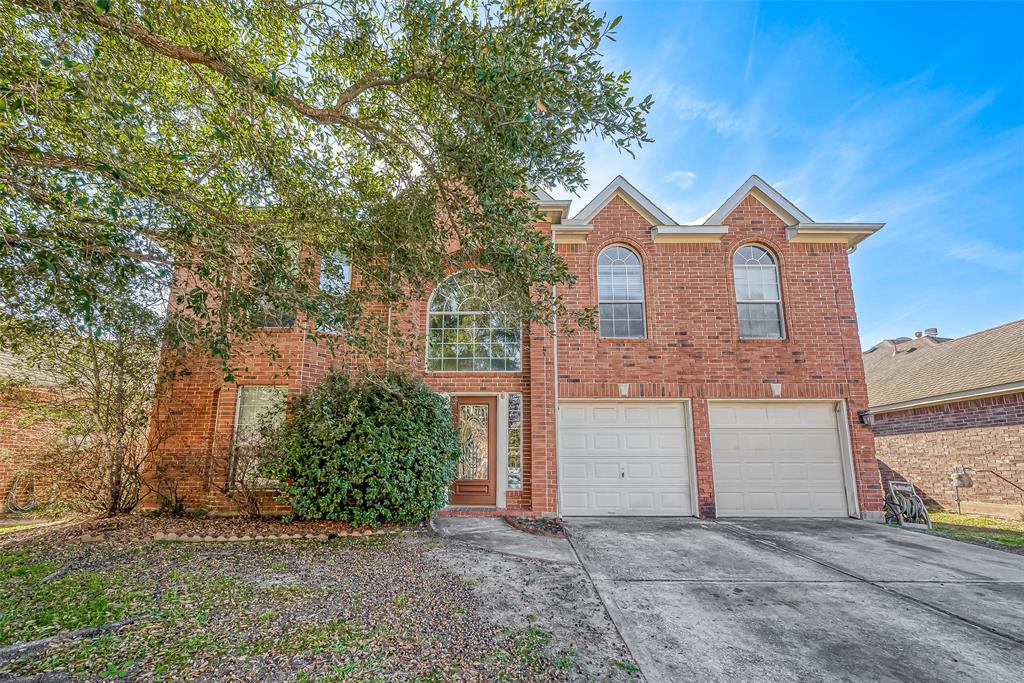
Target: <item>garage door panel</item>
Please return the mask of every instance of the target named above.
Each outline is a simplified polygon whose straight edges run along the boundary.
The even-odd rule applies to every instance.
[[[559,422],[559,450],[563,515],[691,515],[690,469],[685,436],[685,414],[681,404],[644,404],[621,402],[562,405]]]
[[[768,405],[738,404],[710,405],[713,471],[716,491],[716,508],[719,516],[847,516],[847,505],[837,421],[833,403]]]
[[[640,450],[649,450],[652,446],[652,439],[650,433],[628,433],[624,435],[624,448],[635,451]]]

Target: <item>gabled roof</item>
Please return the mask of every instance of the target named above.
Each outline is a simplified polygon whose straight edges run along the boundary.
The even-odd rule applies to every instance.
[[[719,242],[730,230],[724,222],[736,207],[748,196],[754,197],[780,218],[786,227],[786,238],[793,242],[843,244],[852,251],[858,243],[883,227],[883,223],[817,223],[757,175],[753,175],[736,190],[719,209],[702,221],[694,223],[680,224],[619,174],[573,218],[566,220],[570,204],[550,199],[550,195],[537,190],[534,195],[540,208],[550,217],[556,242],[585,242],[595,216],[616,197],[620,197],[650,223],[652,240],[656,242],[681,242],[698,243]]]
[[[621,175],[618,175],[571,220],[571,224],[578,225],[590,224],[593,218],[616,196],[620,196],[650,222],[652,226],[667,225],[679,225],[676,221],[656,205]]]
[[[955,339],[946,339],[927,336],[915,339],[885,340],[863,354],[870,408],[882,411],[931,403],[937,403],[1014,390],[1024,391],[1024,320],[1020,320]]]
[[[812,219],[761,178],[756,175],[751,175],[720,207],[705,220],[705,224],[722,224],[732,211],[745,199],[748,194],[752,194],[779,217],[788,226],[803,223],[813,223]]]

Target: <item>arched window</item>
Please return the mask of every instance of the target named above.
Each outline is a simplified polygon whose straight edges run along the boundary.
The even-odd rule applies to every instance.
[[[450,276],[440,283],[431,297],[428,308],[427,371],[521,371],[521,321],[502,309],[503,294],[496,278],[490,273],[477,270],[464,270]]]
[[[644,296],[642,265],[637,253],[624,246],[614,245],[606,248],[599,254],[597,270],[600,335],[606,338],[644,338],[645,332]]]
[[[756,339],[780,339],[784,337],[784,326],[778,268],[774,256],[766,249],[757,245],[746,245],[737,250],[733,257],[734,276],[741,338]]]

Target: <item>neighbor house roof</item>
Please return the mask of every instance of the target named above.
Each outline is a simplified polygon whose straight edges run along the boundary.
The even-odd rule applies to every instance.
[[[1024,389],[1024,319],[955,339],[947,339],[928,335],[912,339],[904,338],[882,341],[863,354],[870,408],[879,412],[931,403],[945,402]]]

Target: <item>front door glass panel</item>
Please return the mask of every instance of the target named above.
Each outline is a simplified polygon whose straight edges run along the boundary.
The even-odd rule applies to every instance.
[[[488,480],[489,440],[489,406],[485,404],[461,404],[459,408],[459,415],[458,426],[461,445],[461,455],[457,467],[456,480]]]

